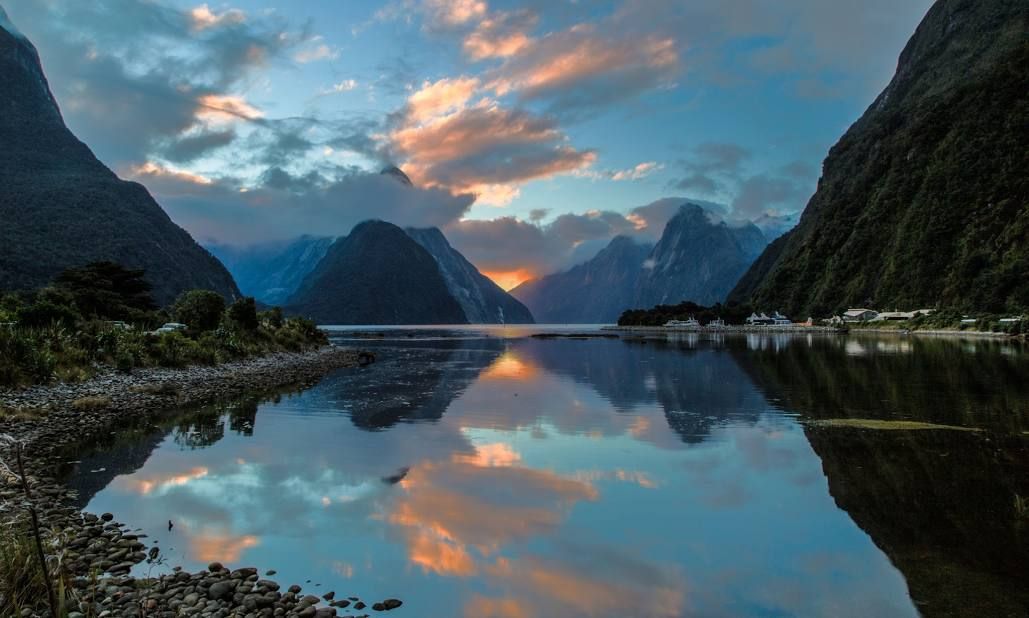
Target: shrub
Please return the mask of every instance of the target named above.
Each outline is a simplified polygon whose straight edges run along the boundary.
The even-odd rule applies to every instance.
[[[71,407],[76,410],[81,411],[91,411],[105,408],[110,406],[112,402],[109,396],[85,396],[77,399],[72,402]]]
[[[213,330],[218,327],[225,309],[224,299],[217,293],[207,290],[191,290],[184,293],[177,299],[172,308],[172,312],[176,321],[186,324],[191,330],[200,332]]]
[[[256,303],[253,297],[245,297],[237,300],[228,308],[227,315],[229,321],[234,325],[244,330],[251,331],[256,331],[259,325],[256,307]]]

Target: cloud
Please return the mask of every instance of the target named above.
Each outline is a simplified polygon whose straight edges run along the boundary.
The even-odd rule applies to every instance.
[[[694,147],[680,164],[684,175],[670,184],[677,189],[701,195],[724,198],[732,205],[731,219],[750,220],[769,212],[794,212],[803,208],[805,199],[813,192],[818,173],[811,165],[801,161],[794,161],[775,169],[752,173],[748,166],[753,158],[753,153],[745,147],[732,143],[706,142]]]
[[[388,147],[394,158],[403,162],[405,170],[418,185],[447,187],[456,192],[476,193],[482,203],[504,205],[518,194],[518,185],[527,181],[581,170],[592,164],[597,156],[592,150],[580,150],[568,145],[554,118],[536,115],[522,109],[507,109],[496,101],[485,97],[471,104],[481,84],[477,78],[460,77],[429,82],[410,95],[404,108],[393,117],[394,128],[388,135]]]
[[[423,0],[421,9],[425,12],[430,28],[453,28],[481,18],[487,13],[488,5],[484,0]]]
[[[202,30],[228,24],[240,24],[244,22],[246,18],[244,11],[236,9],[228,9],[220,13],[215,13],[209,8],[208,4],[205,3],[190,10],[189,15],[192,21],[192,27],[196,30]]]
[[[474,30],[466,36],[463,42],[463,48],[466,55],[477,61],[493,58],[508,58],[526,50],[534,40],[528,34],[538,23],[538,16],[533,12],[526,10],[509,12],[501,12],[482,20]]]
[[[184,133],[161,145],[160,149],[165,159],[178,163],[187,163],[228,145],[234,141],[237,135],[234,129],[230,128],[224,130],[218,130],[200,129],[196,131]]]
[[[261,115],[238,91],[257,71],[307,39],[307,35],[290,30],[283,22],[269,17],[253,18],[236,9],[215,11],[205,4],[185,11],[157,2],[134,0],[105,0],[101,2],[33,2],[16,0],[10,4],[11,15],[38,47],[48,79],[70,128],[93,149],[101,160],[116,168],[145,163],[166,146],[170,148],[198,130],[198,125],[216,119],[227,121],[230,116],[247,120]],[[170,157],[181,158],[181,153],[172,153]]]
[[[331,47],[324,43],[318,43],[294,52],[293,58],[299,63],[304,64],[321,60],[333,60],[339,58],[340,54],[339,50]],[[314,40],[320,40],[319,36]]]
[[[328,88],[322,91],[322,94],[329,94],[347,92],[354,90],[358,87],[358,82],[354,79],[345,79],[334,84]]]
[[[358,222],[375,217],[403,226],[425,227],[442,226],[463,216],[474,201],[472,195],[453,195],[447,190],[407,186],[386,175],[344,168],[295,175],[282,168],[272,167],[265,172],[257,185],[245,184],[234,178],[206,178],[206,182],[186,176],[174,169],[154,164],[132,170],[131,178],[143,181],[172,217],[202,241],[216,240],[241,245],[293,238],[302,234],[345,235]]]
[[[511,58],[491,74],[489,87],[499,95],[514,93],[521,101],[545,101],[551,111],[557,113],[579,112],[634,97],[648,90],[673,83],[680,70],[678,44],[675,38],[651,34],[635,37],[622,36],[614,23],[605,23],[600,26],[584,23],[539,39],[524,52]]]

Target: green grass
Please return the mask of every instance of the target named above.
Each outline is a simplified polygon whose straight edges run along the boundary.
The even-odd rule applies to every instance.
[[[870,419],[846,419],[829,419],[809,421],[808,424],[815,426],[837,428],[855,428],[877,430],[900,430],[904,431],[921,430],[950,430],[972,432],[981,432],[980,428],[938,424],[914,421]]]

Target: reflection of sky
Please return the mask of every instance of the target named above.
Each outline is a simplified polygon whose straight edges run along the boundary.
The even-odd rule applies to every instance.
[[[469,384],[434,375],[437,387],[455,389],[441,420],[397,423],[380,432],[360,429],[345,414],[324,409],[326,400],[344,401],[356,374],[259,408],[251,437],[231,431],[209,447],[182,451],[169,435],[140,470],[119,477],[90,501],[91,512],[111,511],[157,538],[173,563],[196,569],[214,559],[278,570],[281,583],[309,583],[310,592],[404,598],[404,615],[490,616],[869,615],[914,615],[903,578],[869,539],[832,501],[819,462],[796,421],[775,411],[725,353],[710,349],[657,351],[616,342],[518,340],[491,355],[460,356],[463,373],[470,357],[481,359],[480,374]],[[702,419],[687,436],[669,425],[685,414]],[[382,480],[403,473],[395,484]],[[168,518],[177,525],[166,533]]]

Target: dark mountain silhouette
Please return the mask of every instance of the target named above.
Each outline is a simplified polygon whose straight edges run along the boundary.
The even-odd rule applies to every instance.
[[[31,289],[45,285],[62,270],[95,261],[113,261],[128,267],[144,269],[158,303],[167,304],[183,291],[196,288],[211,289],[230,299],[240,294],[229,272],[184,230],[174,224],[141,184],[121,180],[68,130],[49,88],[34,46],[13,28],[0,7],[0,39],[0,234],[0,289]]]
[[[500,324],[519,324],[534,323],[533,316],[525,306],[481,273],[460,253],[452,247],[438,228],[429,228],[419,229],[409,228],[405,230],[409,236],[424,248],[435,258],[450,292],[461,306],[469,323]]]
[[[829,153],[819,185],[796,228],[772,243],[737,285],[730,298],[799,315],[823,315],[871,298],[879,306],[918,307],[944,306],[965,309],[1001,311],[1029,307],[1029,107],[1029,4],[1022,0],[939,0],[932,6],[903,51],[893,80]]]
[[[468,322],[461,306],[451,293],[434,257],[399,227],[382,221],[367,221],[357,225],[350,234],[335,241],[319,264],[305,279],[289,302],[290,309],[324,324],[463,324]]]

